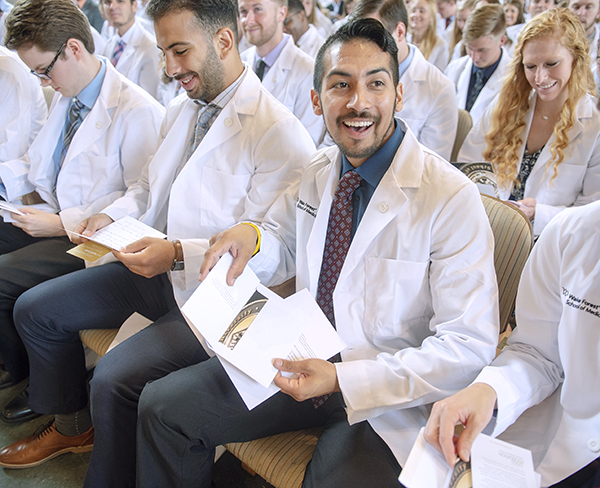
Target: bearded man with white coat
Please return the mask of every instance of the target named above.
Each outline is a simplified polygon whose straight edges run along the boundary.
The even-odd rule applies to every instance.
[[[302,486],[346,487],[351,486],[398,487],[398,475],[419,432],[427,420],[430,404],[467,384],[494,357],[498,331],[497,286],[493,261],[493,238],[477,187],[439,156],[421,146],[405,123],[393,117],[402,105],[402,90],[398,84],[398,55],[395,41],[376,19],[349,21],[328,39],[317,55],[312,97],[315,113],[322,115],[337,146],[316,152],[300,180],[277,200],[258,229],[238,225],[214,237],[201,269],[201,280],[222,255],[230,251],[235,258],[227,276],[230,285],[248,263],[265,284],[296,276],[296,289],[308,288],[346,344],[339,363],[313,359],[301,361],[272,360],[279,371],[296,373],[290,378],[278,374],[274,381],[282,390],[249,412],[217,358],[188,366],[146,385],[140,398],[138,433],[138,479],[140,486],[184,486],[209,487],[215,446],[319,425],[324,426]],[[261,249],[254,255],[258,236]]]
[[[180,362],[207,360],[208,354],[192,334],[179,309],[198,285],[199,269],[211,235],[239,222],[245,227],[259,224],[278,195],[297,181],[315,146],[299,121],[262,86],[254,73],[239,59],[237,31],[237,4],[231,0],[152,0],[145,11],[154,21],[158,45],[164,54],[167,74],[181,82],[185,92],[170,103],[158,139],[161,144],[139,179],[124,196],[77,226],[78,233],[88,235],[121,217],[130,216],[167,233],[168,239],[144,238],[114,254],[119,261],[89,268],[43,284],[21,296],[15,307],[15,323],[31,354],[30,405],[45,413],[63,413],[77,417],[88,409],[85,366],[78,334],[81,329],[119,327],[134,311],[156,322],[106,354],[96,367],[91,385],[94,446],[84,486],[135,486],[135,442],[137,403],[127,391],[140,393],[146,382],[169,373]],[[0,452],[0,466],[20,467],[43,462],[70,448],[78,448],[78,438],[71,441],[51,426],[48,430],[19,441]],[[137,352],[131,355],[126,349],[132,346]]]

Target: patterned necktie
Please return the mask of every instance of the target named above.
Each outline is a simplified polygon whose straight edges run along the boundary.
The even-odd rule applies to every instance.
[[[69,110],[68,117],[68,121],[63,140],[63,148],[61,155],[59,167],[62,167],[65,157],[74,136],[82,122],[80,117],[80,113],[84,106],[77,98],[73,98]]]
[[[213,104],[209,104],[200,109],[193,133],[189,143],[185,161],[189,160],[191,156],[205,136],[220,112],[221,112],[221,108]]]
[[[352,225],[353,207],[352,195],[363,179],[353,170],[345,173],[340,180],[334,196],[330,212],[322,263],[318,284],[316,301],[335,328],[335,320],[332,297],[336,285],[350,245]]]
[[[125,47],[125,43],[120,39],[117,43],[116,47],[113,53],[111,59],[111,63],[115,68],[122,54]]]
[[[469,112],[473,106],[480,92],[484,85],[483,78],[484,77],[483,70],[476,68],[475,75],[475,82],[471,91],[469,92],[465,108],[466,111]]]
[[[265,62],[261,59],[259,59],[256,69],[256,74],[262,82],[264,75],[266,66],[267,66]]]

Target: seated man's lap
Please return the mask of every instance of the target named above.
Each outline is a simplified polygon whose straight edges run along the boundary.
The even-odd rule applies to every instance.
[[[33,237],[31,236],[21,229],[13,225],[9,222],[6,222],[0,217],[0,255],[8,253],[28,245],[48,239],[43,237]]]

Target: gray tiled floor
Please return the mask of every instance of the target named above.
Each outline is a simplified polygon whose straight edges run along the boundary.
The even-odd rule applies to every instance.
[[[88,463],[91,452],[82,454],[66,454],[34,468],[19,470],[0,469],[0,488],[80,488],[83,484]],[[217,488],[273,488],[258,476],[251,476],[242,469],[239,461],[227,451],[216,464],[214,472],[214,480]],[[39,426],[48,421],[50,417],[44,417],[18,426],[11,426],[0,422],[0,448],[17,441],[33,433]],[[0,409],[26,386],[24,382],[20,384],[5,390],[0,390]]]

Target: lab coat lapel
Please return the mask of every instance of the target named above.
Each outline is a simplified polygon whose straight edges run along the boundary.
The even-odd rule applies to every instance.
[[[466,104],[471,73],[473,63],[470,56],[466,64],[459,77],[457,83],[457,104],[459,108],[464,108]]]
[[[405,134],[404,139],[389,168],[381,180],[374,193],[355,233],[339,277],[340,281],[346,279],[361,261],[369,248],[387,226],[402,210],[408,199],[404,188],[416,188],[420,185],[424,162],[422,153],[419,149],[419,144],[409,128],[404,126]]]

